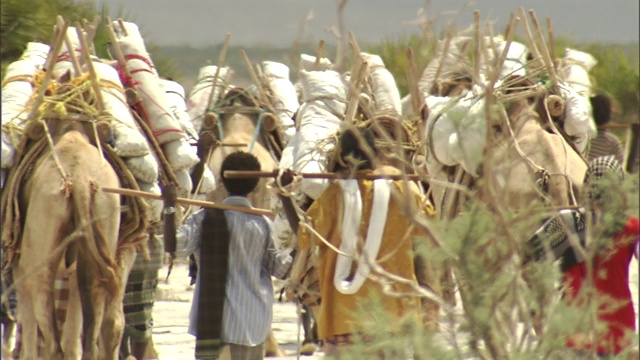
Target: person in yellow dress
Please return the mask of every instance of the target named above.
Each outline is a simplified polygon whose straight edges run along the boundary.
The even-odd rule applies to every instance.
[[[380,272],[370,266],[375,261],[382,271],[417,283],[439,294],[438,276],[424,257],[419,256],[415,250],[419,243],[428,241],[423,231],[412,219],[421,211],[431,218],[434,214],[433,207],[423,202],[415,184],[383,179],[369,180],[348,179],[335,181],[315,200],[306,213],[308,223],[314,230],[304,226],[298,226],[298,245],[300,249],[318,247],[311,253],[317,253],[317,269],[321,298],[317,319],[319,339],[323,340],[326,356],[339,356],[341,349],[359,340],[367,341],[368,335],[359,313],[374,301],[379,301],[388,318],[399,319],[409,315],[420,320],[429,329],[436,330],[439,307],[435,302],[414,296],[410,285],[396,281],[384,276],[380,280]],[[375,143],[371,131],[357,128],[345,132],[340,139],[341,156],[351,174],[369,174],[374,172]],[[389,292],[407,294],[404,296],[391,296]],[[346,256],[339,253],[355,255]]]

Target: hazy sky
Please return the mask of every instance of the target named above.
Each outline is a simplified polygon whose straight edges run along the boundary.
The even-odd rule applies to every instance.
[[[336,38],[324,29],[337,25],[337,0],[96,0],[97,5],[105,4],[109,7],[112,18],[123,13],[126,20],[139,24],[146,40],[160,45],[191,44],[195,46],[215,44],[222,42],[227,32],[232,33],[232,45],[251,45],[263,43],[281,46],[291,45],[300,33],[300,24],[311,13],[312,17],[307,23],[305,37],[334,43]],[[415,22],[420,8],[426,8],[428,18],[438,17],[440,25],[450,20],[455,22],[460,29],[469,26],[473,21],[473,10],[480,10],[481,20],[496,20],[496,31],[502,32],[511,12],[522,6],[527,10],[534,9],[538,19],[543,25],[547,16],[552,19],[556,36],[567,36],[578,41],[596,41],[626,43],[639,41],[639,0],[477,0],[473,1],[455,0],[426,1],[421,0],[348,0],[345,15],[345,28],[354,32],[359,42],[375,42],[385,37],[395,38],[405,33],[417,33],[419,29]]]

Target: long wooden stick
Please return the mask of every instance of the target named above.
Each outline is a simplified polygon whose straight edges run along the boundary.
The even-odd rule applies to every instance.
[[[538,49],[534,40],[528,23],[524,7],[520,7],[519,10],[520,16],[520,20],[523,26],[525,34],[526,39],[531,53],[534,59],[538,62],[536,66],[540,65],[539,61],[541,61],[541,55]]]
[[[207,106],[205,109],[205,113],[210,110],[214,100],[215,90],[217,86],[217,83],[221,69],[224,65],[225,60],[227,51],[231,40],[231,33],[227,33],[219,55],[215,73],[212,82],[212,88],[207,102]],[[222,94],[218,94],[219,96]]]
[[[555,68],[553,64],[549,53],[540,27],[536,16],[534,11],[531,9],[529,12],[535,31],[537,40],[539,43],[541,50],[542,58],[543,62],[547,68],[552,82],[555,88],[558,84],[558,80],[555,72]]]
[[[104,100],[102,94],[99,78],[92,61],[90,55],[90,46],[80,25],[76,25],[76,31],[80,42],[85,64],[86,64],[88,69],[94,90],[96,98],[98,110],[102,111],[105,109]]]
[[[409,90],[411,97],[414,114],[419,115],[423,105],[423,99],[419,89],[418,74],[417,65],[416,65],[414,53],[411,47],[407,47],[406,53],[408,64],[406,70],[407,81]]]
[[[408,174],[404,175],[400,174],[376,174],[368,173],[366,174],[360,173],[300,173],[298,175],[308,179],[357,179],[374,180],[378,179],[401,180],[407,179],[411,181],[418,181],[423,179],[426,177],[414,174]],[[228,170],[224,172],[224,177],[232,179],[255,178],[274,178],[278,176],[278,171],[236,171]]]
[[[268,216],[272,218],[274,217],[274,213],[268,210],[238,206],[217,203],[183,198],[177,198],[176,204],[202,206],[200,207],[216,208],[224,210],[232,210],[255,215],[261,215]],[[100,188],[103,192],[119,194],[125,196],[131,196],[157,200],[163,200],[162,195],[153,193],[130,189],[101,187],[103,188]]]
[[[45,72],[46,70],[45,76],[41,84],[35,100],[32,105],[32,109],[28,117],[28,122],[36,119],[39,114],[39,108],[43,101],[47,89],[51,80],[54,66],[55,66],[56,62],[69,26],[69,22],[65,21],[61,27],[56,26],[54,33],[54,40],[52,45],[50,48],[46,63]]]
[[[556,70],[558,65],[556,52],[555,45],[552,22],[551,18],[546,18],[546,23],[547,33],[549,41],[549,50],[553,65]]]

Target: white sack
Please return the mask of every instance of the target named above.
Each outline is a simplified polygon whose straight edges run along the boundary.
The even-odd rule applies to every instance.
[[[152,223],[160,221],[163,208],[164,205],[162,200],[159,200],[143,198],[149,207],[147,214],[148,220]],[[161,195],[161,190],[157,182],[149,183],[138,181],[136,181],[141,191],[152,193],[157,195]]]
[[[127,103],[123,88],[120,81],[119,75],[115,69],[110,65],[94,61],[93,65],[101,82],[101,90],[106,112],[108,112],[113,118],[111,123],[115,139],[114,149],[117,155],[121,157],[137,157],[144,156],[150,153],[150,148],[146,138],[139,128]]]
[[[185,92],[183,86],[178,83],[177,82],[165,79],[160,79],[162,85],[169,100],[169,106],[176,118],[179,122],[183,130],[191,139],[196,140],[198,139],[198,134],[193,125],[189,113],[188,115],[185,99]]]
[[[575,90],[568,86],[561,86],[561,93],[565,103],[565,116],[563,126],[564,131],[570,136],[574,138],[573,141],[580,153],[585,154],[589,140],[597,135],[597,128],[592,115],[592,107],[589,99],[581,95]]]
[[[203,119],[212,89],[213,81],[217,68],[217,66],[210,65],[200,68],[197,82],[189,93],[187,104],[187,110],[194,128],[199,132],[202,126]],[[220,69],[216,83],[212,107],[220,97],[223,90],[224,83],[226,82],[230,72],[228,66]]]
[[[178,183],[178,185],[181,191],[185,192],[186,194],[190,194],[193,188],[193,186],[191,178],[190,173],[187,168],[182,168],[184,169],[174,170],[174,174]]]
[[[72,77],[78,76],[81,74],[76,74],[72,62],[72,55],[79,59],[82,57],[80,42],[75,27],[69,27],[67,30],[67,37],[71,45],[71,49],[68,48],[66,41],[63,42],[57,59],[53,69],[52,75],[54,79],[58,79],[68,71],[70,71]]]
[[[332,69],[333,65],[330,59],[324,57],[320,58],[317,70],[315,66],[317,56],[314,56],[305,54],[301,54],[299,64],[299,71],[321,71],[328,70]]]
[[[317,173],[326,171],[329,152],[333,150],[335,145],[331,137],[339,131],[343,115],[346,109],[346,88],[341,77],[337,72],[329,70],[325,71],[303,71],[301,73],[301,81],[305,101],[299,109],[297,119],[299,128],[298,133],[299,141],[293,150],[294,170],[301,172]],[[320,194],[329,184],[328,180],[318,179],[303,179],[301,186],[301,190],[313,199],[317,198]]]
[[[0,135],[1,139],[1,163],[0,167],[3,169],[12,167],[14,163],[15,147],[11,143],[7,132],[2,131]]]
[[[280,63],[269,61],[262,62],[263,73],[267,80],[273,95],[273,105],[275,108],[276,114],[279,120],[279,124],[282,129],[284,137],[284,142],[288,143],[296,132],[295,124],[292,118],[294,114],[299,108],[299,104],[296,90],[293,84],[289,79],[289,68],[285,65]]]
[[[215,190],[216,184],[215,177],[212,172],[208,166],[205,166],[204,169],[202,176],[200,187],[198,190],[198,194],[206,194],[210,192],[211,191]],[[193,186],[197,186],[197,184],[193,184]]]
[[[147,155],[139,157],[134,157],[125,159],[125,164],[135,178],[143,182],[152,183],[157,181],[159,172],[158,164],[153,154],[149,153]]]
[[[587,53],[567,48],[564,59],[563,58],[560,74],[562,79],[580,95],[588,99],[592,94],[591,83],[588,73],[592,67],[596,65],[597,61],[594,57]]]
[[[399,116],[402,110],[400,94],[393,76],[386,68],[383,61],[379,56],[366,53],[361,53],[362,56],[369,65],[369,69],[371,86],[374,98],[374,106],[377,113],[383,112],[395,116]]]
[[[169,101],[166,94],[160,84],[160,80],[145,47],[139,32],[132,30],[137,28],[136,24],[126,23],[128,34],[119,33],[120,36],[117,41],[126,59],[126,68],[128,73],[134,80],[137,93],[149,116],[148,122],[152,132],[159,144],[163,144],[172,141],[181,139],[184,135],[179,122],[174,116],[168,105]],[[116,24],[114,27],[119,28]]]
[[[193,147],[185,140],[181,139],[163,144],[162,147],[169,163],[171,167],[174,171],[186,168],[188,169],[194,166],[200,161]]]

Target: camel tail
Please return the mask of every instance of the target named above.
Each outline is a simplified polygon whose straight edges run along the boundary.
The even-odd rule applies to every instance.
[[[115,259],[115,255],[109,251],[108,242],[101,225],[103,219],[94,217],[95,199],[90,184],[74,184],[72,192],[75,225],[76,229],[80,229],[82,235],[75,241],[78,265],[77,271],[78,275],[78,284],[80,292],[91,291],[93,286],[97,286],[107,290],[110,295],[115,296],[120,289],[121,281],[119,274],[119,268]]]

